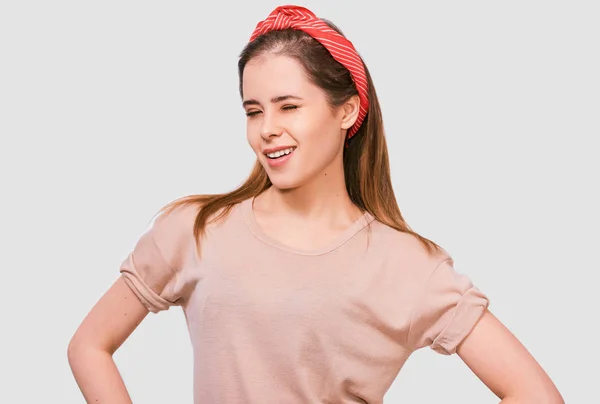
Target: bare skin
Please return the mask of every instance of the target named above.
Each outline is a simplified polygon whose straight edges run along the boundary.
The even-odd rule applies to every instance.
[[[75,379],[87,403],[105,403],[124,404],[132,402],[121,376],[112,357],[114,353],[140,324],[149,312],[131,290],[122,277],[119,277],[94,306],[77,329],[68,346],[68,360]]]
[[[564,404],[564,400],[555,385],[539,364],[509,329],[488,310],[487,310],[472,331],[457,349],[457,354],[472,371],[492,392],[502,399],[501,404],[541,403],[552,404]]]

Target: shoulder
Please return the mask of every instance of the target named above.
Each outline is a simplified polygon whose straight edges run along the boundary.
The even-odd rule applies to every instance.
[[[451,260],[450,254],[443,248],[431,252],[427,250],[419,238],[413,234],[398,230],[376,220],[371,223],[372,238],[371,247],[378,256],[384,257],[385,261],[400,269],[416,281],[420,283],[426,281],[439,264],[447,260]]]
[[[183,204],[169,205],[158,213],[155,217],[148,232],[159,251],[169,265],[174,269],[180,267],[196,243],[194,237],[194,227],[197,216],[200,210],[199,204],[195,203],[185,203]]]
[[[190,202],[175,204],[172,201],[167,207],[163,208],[154,218],[151,228],[156,232],[167,232],[172,236],[174,235],[183,236],[193,231],[194,223],[197,216],[200,210],[200,206],[198,203]]]

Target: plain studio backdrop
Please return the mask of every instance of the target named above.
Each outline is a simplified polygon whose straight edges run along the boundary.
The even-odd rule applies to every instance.
[[[67,344],[84,316],[117,278],[119,266],[161,206],[182,195],[229,191],[246,179],[255,157],[246,142],[245,117],[238,94],[237,57],[257,23],[283,2],[97,1],[5,1],[0,4],[0,112],[2,320],[1,324],[0,399],[2,403],[84,403],[67,362]],[[513,331],[552,377],[569,404],[597,402],[599,251],[600,23],[597,1],[508,1],[330,2],[314,1],[297,2],[339,25],[368,64],[381,102],[390,154],[393,181],[401,210],[412,229],[442,245],[453,257],[458,271],[467,274],[491,300],[490,309]],[[114,356],[135,403],[192,403],[192,352],[183,312],[177,307],[147,318]],[[494,403],[498,401],[456,356],[446,357],[424,348],[411,356],[384,399],[390,403]]]

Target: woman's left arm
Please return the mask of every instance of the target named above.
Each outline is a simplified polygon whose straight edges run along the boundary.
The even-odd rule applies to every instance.
[[[496,318],[487,308],[483,315],[469,334],[458,346],[456,352],[464,362],[487,387],[501,399],[501,404],[564,404],[564,400],[555,385],[543,369],[528,351],[503,323]]]

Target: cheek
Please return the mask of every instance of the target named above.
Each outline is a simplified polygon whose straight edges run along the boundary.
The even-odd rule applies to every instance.
[[[336,153],[340,145],[341,136],[336,122],[327,116],[323,118],[312,122],[311,128],[305,132],[301,132],[305,135],[305,142],[309,144],[311,148],[319,155],[328,156]]]
[[[313,174],[322,170],[329,166],[335,160],[343,146],[343,142],[338,134],[329,122],[322,121],[309,130],[299,133],[297,139],[300,145],[302,152],[302,160],[298,162],[304,171]]]
[[[252,123],[248,123],[246,129],[246,138],[249,145],[256,153],[260,152],[261,148],[261,137],[260,135],[253,126]]]

